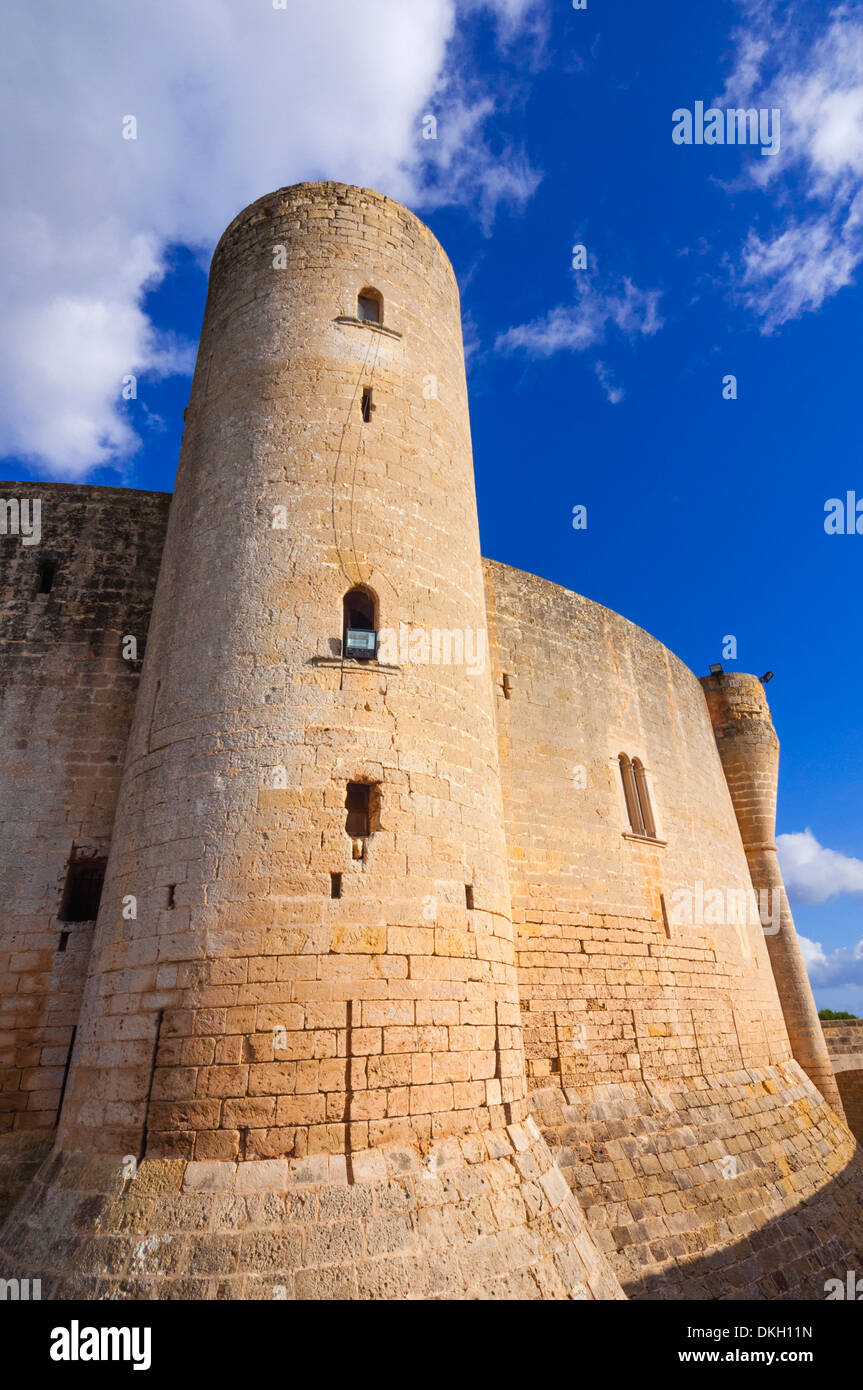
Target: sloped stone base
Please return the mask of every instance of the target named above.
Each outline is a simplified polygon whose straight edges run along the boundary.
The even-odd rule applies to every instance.
[[[443,1141],[426,1149],[388,1146],[345,1156],[235,1163],[143,1160],[134,1178],[122,1179],[122,1160],[55,1152],[36,1175],[0,1237],[0,1264],[10,1275],[42,1279],[43,1297],[102,1299],[618,1299],[624,1296],[532,1119],[524,1124]]]
[[[863,1268],[863,1160],[852,1135],[794,1061],[777,1066],[668,1083],[639,1083],[536,1091],[531,1099],[533,1112],[628,1297],[687,1299],[825,1299],[825,1281]]]

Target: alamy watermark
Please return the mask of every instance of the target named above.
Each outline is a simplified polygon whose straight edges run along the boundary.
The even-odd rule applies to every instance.
[[[824,1287],[827,1301],[863,1301],[863,1278],[857,1278],[855,1271],[847,1271],[844,1281],[838,1278],[829,1279],[825,1282]]]
[[[780,147],[780,108],[730,108],[724,111],[713,106],[706,110],[704,101],[695,101],[693,110],[678,107],[672,114],[672,141],[679,145],[719,145],[723,144],[760,145],[762,156],[778,154]]]
[[[831,497],[824,503],[824,510],[827,514],[824,521],[824,530],[829,535],[863,535],[863,496],[859,499],[854,491],[847,491],[844,499]]]
[[[41,539],[41,499],[0,498],[0,535],[9,535],[20,536],[22,545],[29,546],[38,544]]]
[[[682,926],[739,926],[747,924],[761,926],[765,935],[776,935],[780,928],[781,906],[781,893],[779,889],[729,888],[705,888],[702,882],[698,880],[693,889],[685,888],[674,890],[671,895],[672,903],[670,918],[672,924]]]
[[[381,628],[378,633],[377,654],[379,662],[392,665],[409,665],[420,664],[465,666],[469,675],[483,675],[486,669],[487,637],[485,630],[462,629],[426,629],[401,622],[397,631],[392,628]]]
[[[0,1278],[0,1301],[18,1301],[41,1300],[41,1279],[30,1280],[14,1278],[10,1279]]]

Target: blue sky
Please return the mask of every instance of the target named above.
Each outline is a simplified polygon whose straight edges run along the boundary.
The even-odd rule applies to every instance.
[[[462,286],[483,553],[583,592],[647,628],[701,675],[733,634],[738,654],[725,668],[776,673],[768,692],[782,744],[779,825],[786,874],[819,1005],[863,1011],[863,811],[859,709],[863,662],[853,607],[860,590],[863,535],[825,535],[825,501],[863,488],[860,447],[863,214],[863,5],[667,1],[662,6],[592,0],[582,12],[565,0],[368,0],[359,49],[349,0],[290,0],[289,13],[237,0],[153,0],[143,11],[92,0],[75,11],[55,0],[36,7],[14,0],[4,68],[15,140],[4,179],[6,324],[0,342],[5,476],[66,479],[171,490],[206,289],[205,267],[219,232],[243,205],[274,187],[317,176],[371,185],[415,208],[446,246]],[[674,145],[671,112],[696,103],[781,109],[780,153],[764,157],[757,146]],[[139,375],[138,400],[122,403],[118,384],[128,371]],[[138,140],[121,140],[120,120],[135,112]],[[587,505],[588,529],[572,530],[572,507]],[[587,270],[572,269],[573,245],[587,247]],[[424,114],[437,118],[437,140],[422,140]],[[737,377],[737,400],[722,399],[725,375]]]

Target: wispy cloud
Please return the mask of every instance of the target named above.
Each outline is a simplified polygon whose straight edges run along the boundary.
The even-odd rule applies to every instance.
[[[595,372],[605,392],[608,401],[612,404],[619,404],[625,398],[625,391],[614,382],[612,374],[604,362],[598,360],[595,364]]]
[[[771,333],[785,323],[815,309],[850,282],[863,257],[863,198],[859,192],[863,163],[863,6],[857,3],[836,5],[823,19],[801,3],[779,5],[773,0],[742,0],[746,23],[737,34],[737,57],[720,105],[780,107],[782,142],[778,156],[750,162],[748,176],[752,183],[775,196],[776,222],[765,235],[751,229],[742,253],[737,289],[741,299],[762,321],[762,332]],[[801,195],[809,206],[802,214],[790,210]]]
[[[0,454],[24,456],[53,478],[79,479],[103,465],[126,468],[151,420],[145,411],[147,379],[191,369],[190,347],[158,334],[142,308],[146,291],[166,273],[166,248],[177,243],[193,247],[204,264],[217,238],[238,210],[265,192],[306,178],[328,178],[368,185],[419,208],[458,202],[489,227],[502,206],[524,207],[540,177],[517,144],[501,148],[494,123],[518,77],[518,46],[498,53],[496,92],[479,91],[474,56],[457,45],[457,19],[468,3],[496,18],[502,44],[512,44],[521,24],[532,34],[537,8],[526,0],[365,0],[358,34],[355,0],[324,0],[280,9],[243,0],[149,0],[145,9],[102,0],[72,7],[63,0],[9,0],[0,63],[0,121],[8,136],[0,210]],[[137,404],[121,402],[122,378],[131,373],[142,379]],[[438,140],[423,140],[423,116],[436,116]],[[122,139],[123,117],[137,117],[137,140]]]
[[[863,896],[863,861],[822,846],[808,827],[805,831],[777,836],[780,866],[789,896],[806,903],[821,903],[838,896],[847,894]]]
[[[558,306],[543,316],[528,323],[511,327],[497,337],[495,348],[502,352],[524,351],[533,358],[545,358],[561,351],[581,352],[605,341],[610,327],[614,327],[627,338],[652,335],[659,331],[663,322],[658,311],[661,292],[656,290],[642,291],[626,278],[617,290],[603,292],[593,280],[579,278],[576,282],[576,301],[573,305]]]
[[[800,935],[799,940],[810,981],[815,987],[858,987],[863,984],[863,939],[850,948],[839,948],[827,954],[820,943]]]

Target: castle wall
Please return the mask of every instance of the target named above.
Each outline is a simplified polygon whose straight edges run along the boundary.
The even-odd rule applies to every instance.
[[[0,1259],[55,1297],[400,1298],[823,1297],[824,1282],[863,1261],[863,1171],[837,1097],[819,1093],[800,1047],[815,1036],[781,883],[767,866],[767,901],[751,903],[775,798],[772,727],[760,711],[753,757],[748,704],[741,731],[671,652],[623,618],[543,580],[480,559],[457,291],[449,261],[413,214],[368,190],[314,183],[269,194],[237,217],[218,246],[129,745],[125,743],[138,672],[118,664],[116,636],[146,630],[168,499],[97,489],[50,489],[59,562],[56,596],[32,597],[32,558],[17,550],[8,587],[12,659],[2,708],[16,753],[3,830],[14,924],[9,934],[12,1124],[49,1135],[59,1099],[58,1048],[79,1020],[55,1151],[38,1171],[0,1236]],[[80,1016],[77,997],[92,924],[77,924],[56,952],[57,889],[72,848],[94,855],[111,852]],[[371,663],[348,660],[342,649],[342,597],[361,584],[390,639]],[[371,825],[348,831],[349,783],[369,786]],[[383,324],[357,319],[357,292],[372,286],[384,296]],[[626,794],[619,757],[634,771]]]
[[[520,995],[530,1086],[555,1078],[569,1086],[594,1077],[613,1082],[668,1079],[788,1060],[791,1054],[762,931],[750,911],[741,925],[707,896],[716,889],[727,904],[752,884],[701,688],[692,673],[657,641],[620,616],[558,586],[492,562],[485,562],[490,620],[495,635],[494,662],[511,890],[518,935]],[[618,762],[619,753],[641,759],[647,773],[658,830],[654,841],[631,836]],[[509,677],[510,699],[503,695],[504,676]]]
[[[54,1126],[91,944],[93,923],[59,921],[69,858],[107,855],[170,498],[166,495],[111,488],[0,482],[0,497],[41,501],[41,539],[28,545],[21,534],[0,535],[0,901],[0,976],[2,995],[0,1130],[22,1136],[50,1135]],[[137,638],[139,660],[123,660],[120,641],[126,633]],[[51,592],[40,593],[40,567],[48,560],[56,566]]]
[[[863,1143],[863,1020],[822,1021],[824,1037],[849,1128],[859,1141]]]
[[[847,1126],[795,1062],[758,913],[736,922],[735,903],[751,886],[746,856],[702,688],[692,673],[657,641],[615,613],[540,579],[486,561],[487,598],[494,651],[503,790],[526,1057],[535,1117],[629,1297],[728,1298],[822,1298],[825,1279],[860,1264],[863,1223],[863,1169]],[[618,758],[622,752],[644,764],[656,824],[653,839],[632,837]],[[762,900],[768,930],[786,926],[784,895]]]

